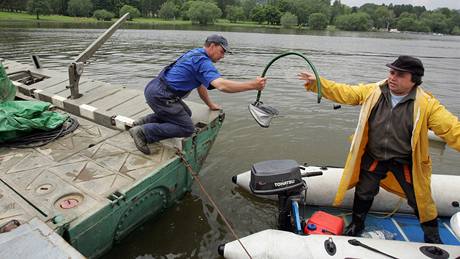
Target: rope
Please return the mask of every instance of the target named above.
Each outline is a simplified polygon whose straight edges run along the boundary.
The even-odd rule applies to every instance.
[[[403,198],[400,198],[394,209],[390,213],[380,212],[374,212],[371,214],[382,214],[385,216],[381,216],[371,215],[376,218],[380,218],[382,219],[387,218],[392,216],[398,211],[402,204],[404,200]]]
[[[69,116],[65,122],[60,127],[50,131],[39,131],[35,133],[24,136],[17,140],[0,144],[0,147],[27,148],[40,147],[46,145],[51,142],[60,137],[62,137],[74,131],[79,126],[79,122],[74,118]]]
[[[202,184],[198,175],[196,172],[194,172],[190,164],[185,158],[183,153],[178,149],[176,149],[176,153],[180,158],[182,162],[186,167],[191,175],[198,184],[201,190],[205,195],[211,203],[223,220],[227,227],[238,242],[244,250],[250,259],[252,259],[252,258],[248,251],[241,241],[240,240],[238,236],[226,218],[212,198],[208,192],[207,192]]]
[[[400,198],[394,209],[390,212],[389,213],[385,212],[369,212],[369,215],[375,218],[387,218],[393,216],[400,208],[404,200],[403,198]],[[347,213],[342,213],[337,215],[338,217],[342,217],[350,215],[352,215],[352,212],[345,212]],[[376,216],[378,215],[385,215],[383,216]]]

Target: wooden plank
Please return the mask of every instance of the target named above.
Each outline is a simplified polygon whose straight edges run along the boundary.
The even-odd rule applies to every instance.
[[[148,108],[150,109],[145,102],[145,99],[143,95],[140,95],[127,101],[117,106],[107,110],[108,112],[112,112],[113,114],[122,115],[127,117],[131,117],[133,115],[141,112],[147,109]]]
[[[69,84],[68,80],[65,80],[60,83],[53,85],[53,86],[42,89],[43,90],[42,94],[46,94],[48,96],[59,95],[63,97],[68,98],[70,95],[70,89],[66,88]],[[83,86],[86,82],[92,81],[88,79],[84,80],[82,82]],[[92,88],[95,88],[94,84],[93,86],[92,84]]]
[[[70,95],[70,92],[67,88],[66,90],[66,86],[68,86],[68,81],[63,81],[63,82],[56,84],[50,87],[45,89],[40,93],[45,94],[48,96],[51,96],[56,94],[61,95],[64,97],[66,97]],[[68,92],[66,93],[63,92]]]
[[[69,85],[68,84],[68,79],[67,79],[63,77],[53,77],[45,79],[44,80],[34,84],[28,87],[30,88],[44,90],[52,87],[58,84],[60,84],[64,83],[64,88],[62,89],[65,89],[65,84]]]
[[[104,98],[96,100],[86,103],[104,110],[107,110],[122,104],[123,103],[137,96],[142,95],[142,93],[138,91],[130,89],[123,89],[109,96],[104,97]]]
[[[88,87],[93,87],[93,88],[80,92],[83,94],[80,98],[71,100],[68,101],[77,104],[88,104],[95,101],[103,99],[105,97],[113,95],[113,94],[121,91],[121,88],[110,85],[98,85],[95,83],[90,83],[92,84],[87,84]]]

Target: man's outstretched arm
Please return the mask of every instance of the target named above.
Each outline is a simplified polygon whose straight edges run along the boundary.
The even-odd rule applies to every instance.
[[[229,93],[233,93],[246,91],[251,90],[263,90],[265,86],[266,82],[266,78],[258,77],[256,79],[248,81],[244,81],[242,82],[225,79],[220,77],[212,81],[211,84],[217,89],[223,92]]]

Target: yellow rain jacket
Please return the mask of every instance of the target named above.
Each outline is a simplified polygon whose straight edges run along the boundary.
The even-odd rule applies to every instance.
[[[437,210],[431,195],[431,185],[432,163],[429,153],[428,129],[430,129],[450,146],[460,152],[460,124],[458,118],[452,114],[436,99],[430,94],[418,87],[414,104],[414,127],[411,140],[412,152],[412,161],[413,183],[416,200],[421,223],[437,218]],[[368,139],[368,119],[381,94],[380,85],[386,84],[386,80],[377,83],[354,85],[341,84],[320,77],[322,95],[326,98],[339,103],[353,105],[362,105],[357,126],[355,131],[338,190],[333,205],[337,206],[341,204],[347,190],[353,188],[359,180],[361,158],[364,154]],[[405,198],[405,194],[393,174],[389,174],[386,178],[381,181],[380,185],[388,191]],[[307,91],[317,91],[316,82],[304,85]]]

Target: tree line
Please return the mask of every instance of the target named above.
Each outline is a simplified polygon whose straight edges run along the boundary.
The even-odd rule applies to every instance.
[[[358,31],[381,30],[396,29],[400,31],[428,32],[460,35],[460,11],[447,8],[441,8],[431,11],[422,6],[414,6],[410,4],[394,5],[376,4],[368,3],[358,7],[350,7],[337,0],[333,1],[329,0],[0,0],[0,9],[5,11],[18,12],[26,11],[37,16],[51,14],[81,17],[95,17],[99,20],[110,20],[127,12],[131,12],[131,18],[144,17],[156,17],[168,20],[182,19],[205,25],[214,23],[218,18],[225,18],[233,23],[245,21],[256,22],[260,24],[279,25],[286,27],[307,27],[314,30],[325,30],[330,24],[341,30]]]

